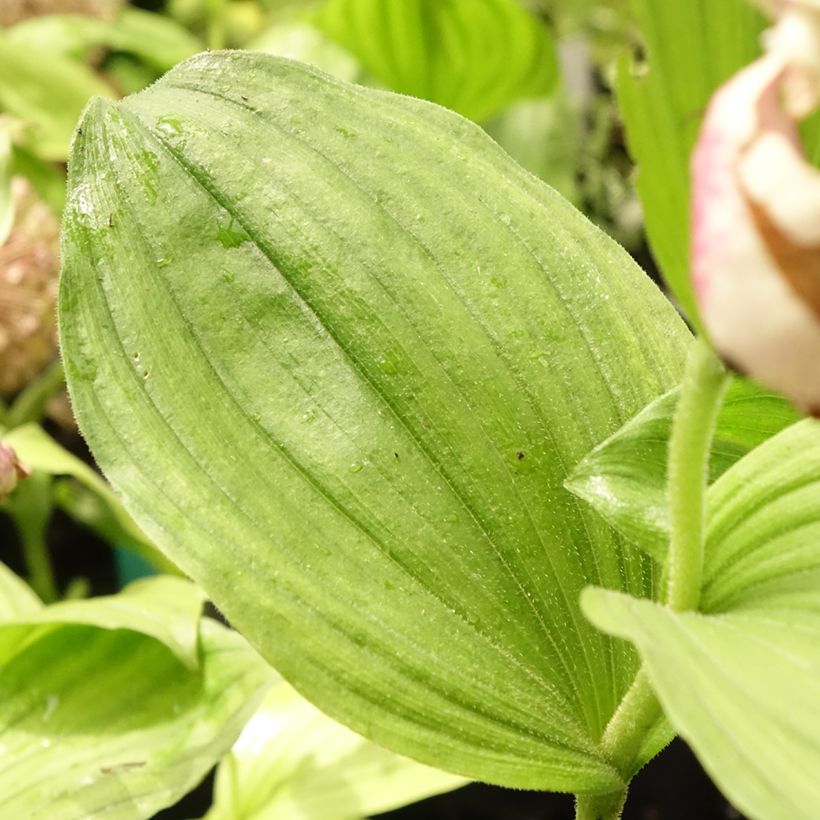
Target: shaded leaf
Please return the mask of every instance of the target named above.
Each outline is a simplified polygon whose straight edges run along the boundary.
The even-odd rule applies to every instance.
[[[367,69],[390,89],[439,103],[479,121],[497,114],[510,103],[521,98],[544,96],[554,87],[557,77],[556,56],[551,38],[541,22],[513,0],[434,0],[326,0],[312,19],[322,31],[358,57]]]
[[[27,127],[25,145],[39,157],[51,160],[65,160],[70,139],[80,113],[89,99],[94,96],[113,97],[110,89],[85,65],[36,48],[24,43],[14,42],[0,30],[0,109],[21,120]]]
[[[646,228],[653,253],[667,282],[690,320],[697,325],[698,317],[689,276],[689,218],[690,200],[689,159],[708,100],[719,85],[760,53],[759,37],[764,24],[763,18],[747,0],[632,0],[632,7],[641,29],[648,54],[648,73],[635,70],[628,59],[622,59],[618,67],[617,98],[626,128],[630,152],[638,165],[638,189],[644,208]]]
[[[458,773],[515,786],[575,790],[613,789],[621,779],[595,749],[599,736],[635,672],[634,655],[588,627],[577,608],[578,593],[590,581],[643,594],[652,586],[650,559],[624,545],[561,487],[569,465],[679,379],[687,334],[671,307],[624,253],[552,191],[515,165],[481,130],[450,112],[420,101],[339,83],[312,69],[264,55],[234,52],[196,57],[118,107],[98,103],[88,108],[72,159],[61,290],[62,345],[75,411],[97,459],[141,527],[192,577],[277,669],[322,709],[385,747]]]
[[[673,416],[680,392],[677,388],[649,405],[621,429],[591,451],[573,470],[566,482],[566,488],[594,507],[611,525],[637,545],[660,561],[665,557],[668,546],[668,509],[666,495],[667,451]],[[800,418],[800,414],[784,399],[744,379],[735,378],[730,386],[718,419],[709,466],[709,477],[712,482],[748,452]]]
[[[419,764],[383,749],[330,719],[296,693],[288,684],[282,682],[271,690],[217,770],[213,806],[207,816],[208,820],[231,820],[240,817],[250,820],[289,818],[293,820],[349,820],[377,814],[467,784],[464,779]]]

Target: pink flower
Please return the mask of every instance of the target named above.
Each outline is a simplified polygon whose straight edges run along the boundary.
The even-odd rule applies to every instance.
[[[693,278],[702,321],[715,347],[733,366],[790,397],[802,409],[820,415],[820,173],[805,160],[794,121],[817,106],[820,92],[820,1],[767,0],[767,5],[781,14],[767,41],[769,53],[730,79],[712,98],[694,155]]]
[[[30,470],[18,459],[15,450],[0,440],[0,501],[2,501],[15,487],[19,479],[26,478],[30,475]]]

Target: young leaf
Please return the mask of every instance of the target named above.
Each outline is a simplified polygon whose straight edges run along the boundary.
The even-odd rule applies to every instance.
[[[200,672],[191,672],[159,641],[129,630],[113,630],[68,624],[42,631],[0,667],[0,742],[5,750],[0,760],[0,788],[5,816],[37,820],[76,820],[93,817],[127,820],[151,816],[187,793],[228,750],[271,681],[271,671],[238,635],[205,618],[200,624]]]
[[[712,778],[739,809],[755,820],[813,820],[820,801],[820,710],[820,618],[814,593],[814,607],[753,610],[710,616],[694,613],[677,613],[651,602],[600,589],[589,589],[582,596],[583,610],[599,628],[635,643],[644,658],[653,685],[670,721],[692,747]]]
[[[298,817],[302,820],[351,820],[377,814],[467,784],[464,779],[424,766],[385,750],[330,719],[296,693],[288,684],[282,682],[271,690],[217,770],[213,805],[206,820],[232,820],[237,817],[269,820]]]
[[[820,576],[820,424],[813,420],[806,420],[783,431],[740,461],[717,481],[708,493],[708,523],[702,608],[713,613],[752,607],[780,608],[796,606],[817,607]]]
[[[719,85],[760,53],[759,36],[765,22],[749,0],[632,0],[632,5],[643,35],[648,55],[649,68],[646,77],[636,73],[626,58],[618,66],[617,93],[619,106],[625,123],[630,151],[639,167],[638,190],[643,203],[647,231],[652,250],[665,278],[690,320],[697,325],[698,317],[690,282],[689,247],[689,212],[690,206],[689,159],[708,100]]]
[[[510,103],[518,99],[544,96],[550,92],[557,78],[557,64],[552,40],[542,23],[513,0],[402,0],[326,0],[312,20],[322,31],[358,57],[367,69],[390,89],[439,103],[477,121],[496,115]]]
[[[664,560],[668,546],[668,514],[666,492],[667,450],[673,416],[680,391],[676,388],[649,405],[612,436],[593,449],[573,470],[565,484],[570,491],[588,503],[622,534],[658,560]],[[733,381],[728,391],[718,419],[709,466],[710,482],[715,480],[748,452],[800,418],[800,414],[783,398],[767,391],[750,381],[738,378]]]
[[[514,786],[575,790],[613,790],[621,780],[596,750],[597,739],[634,673],[634,655],[586,625],[577,607],[579,589],[591,582],[644,594],[651,588],[650,560],[625,545],[562,489],[568,467],[679,378],[688,335],[673,310],[625,254],[552,191],[514,164],[481,130],[449,111],[409,98],[347,85],[306,67],[264,55],[235,52],[199,56],[119,106],[90,105],[75,142],[65,224],[61,311],[62,347],[75,409],[95,456],[140,525],[189,574],[287,679],[324,710],[387,748],[464,775]]]

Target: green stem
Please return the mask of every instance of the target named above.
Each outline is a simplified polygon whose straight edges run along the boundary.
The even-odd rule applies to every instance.
[[[708,465],[712,440],[724,394],[730,377],[706,341],[698,338],[690,350],[679,401],[675,412],[669,446],[667,489],[670,513],[670,545],[665,570],[667,580],[665,602],[674,611],[696,610],[700,599],[703,564],[705,522],[705,497],[708,480]]]
[[[729,376],[706,342],[698,338],[690,350],[679,401],[675,413],[669,447],[667,490],[670,507],[670,548],[665,568],[667,605],[676,610],[695,609],[699,603],[703,566],[705,497],[708,480],[708,464],[714,430]],[[639,760],[640,751],[650,732],[662,715],[662,710],[643,666],[613,715],[602,736],[600,747],[603,754],[626,779],[632,776]],[[627,794],[624,789],[604,795],[578,795],[576,801],[576,820],[619,820]]]
[[[22,544],[25,562],[28,572],[28,581],[30,586],[45,603],[52,603],[59,599],[59,593],[45,538],[35,534],[31,535],[26,534],[22,539]]]

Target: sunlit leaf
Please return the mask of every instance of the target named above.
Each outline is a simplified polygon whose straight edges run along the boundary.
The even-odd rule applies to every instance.
[[[217,770],[213,805],[206,820],[233,820],[240,817],[250,820],[277,820],[284,818],[303,820],[350,820],[383,812],[464,785],[464,779],[427,767],[383,749],[328,718],[283,682],[271,690]]]
[[[666,491],[667,451],[673,416],[680,392],[676,389],[652,403],[611,437],[592,450],[573,470],[566,483],[568,489],[591,505],[613,526],[633,542],[658,559],[664,559],[668,544],[668,513]],[[718,419],[709,466],[711,482],[749,451],[800,418],[799,413],[785,400],[744,379],[735,379],[730,386]]]
[[[26,633],[27,641],[47,630],[36,630],[31,627],[72,624],[94,626],[101,629],[128,630],[152,637],[160,641],[174,653],[181,662],[191,668],[196,668],[198,663],[198,623],[205,597],[201,590],[189,582],[179,578],[165,576],[135,581],[117,594],[85,600],[62,601],[34,611],[31,607],[19,608],[19,595],[13,598],[16,613],[6,617],[0,625],[4,633],[13,630],[19,635]]]
[[[619,106],[625,123],[630,151],[639,168],[638,188],[643,204],[647,231],[652,250],[667,282],[691,321],[697,323],[698,317],[689,276],[689,216],[690,202],[689,159],[708,100],[716,88],[736,71],[760,53],[759,37],[765,22],[750,1],[743,0],[630,0],[648,51],[648,73],[634,68],[626,57],[619,65],[617,86]]]
[[[576,604],[581,587],[591,582],[644,595],[652,588],[651,561],[619,539],[561,486],[571,465],[649,402],[679,381],[687,334],[671,307],[624,253],[551,190],[518,167],[477,127],[450,112],[417,100],[340,83],[296,63],[249,52],[196,57],[118,107],[98,103],[87,110],[72,158],[61,289],[62,347],[75,410],[95,456],[138,522],[286,678],[327,713],[390,749],[461,774],[514,786],[577,790],[613,789],[621,781],[595,745],[635,671],[634,654],[586,625]]]
[[[200,670],[189,671],[162,642],[130,630],[114,630],[74,624],[43,629],[0,667],[0,790],[4,816],[37,820],[85,820],[90,817],[123,820],[149,816],[174,802],[196,785],[231,746],[270,682],[270,670],[239,636],[206,618],[200,625]]]
[[[43,606],[37,596],[25,582],[4,564],[0,562],[0,619],[4,620],[23,615],[35,613]]]
[[[323,32],[356,55],[370,72],[390,89],[439,103],[475,120],[482,120],[494,115],[516,99],[544,96],[553,88],[557,77],[556,59],[552,40],[542,23],[513,0],[327,0],[312,19]]]

